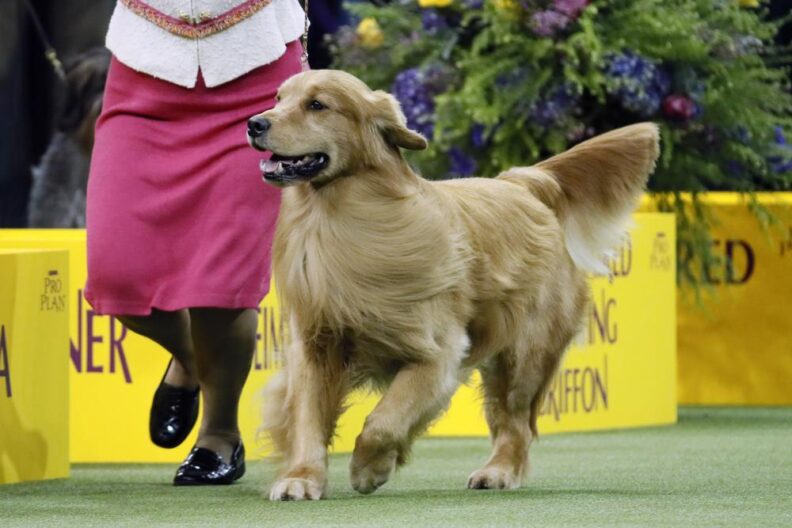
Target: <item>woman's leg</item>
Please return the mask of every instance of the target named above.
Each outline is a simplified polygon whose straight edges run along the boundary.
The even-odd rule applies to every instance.
[[[220,455],[226,462],[230,462],[232,450],[240,439],[238,423],[238,406],[241,393],[250,370],[255,346],[257,315],[254,309],[235,310],[212,308],[190,308],[190,319],[198,377],[203,398],[204,412],[196,446],[209,449]]]
[[[174,358],[163,380],[169,385],[182,388],[193,389],[198,385],[198,379],[195,361],[191,331],[190,316],[186,309],[172,312],[153,309],[151,314],[147,316],[119,316],[119,320],[129,329],[154,341],[171,353]]]

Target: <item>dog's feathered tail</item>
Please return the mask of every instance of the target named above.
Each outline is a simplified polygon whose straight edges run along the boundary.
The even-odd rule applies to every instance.
[[[515,168],[500,174],[498,178],[518,183],[526,187],[538,198],[558,214],[565,234],[565,242],[570,255],[578,268],[600,274],[608,274],[607,257],[621,242],[639,198],[654,167],[659,153],[659,130],[653,123],[642,123],[614,130],[586,141],[567,151],[531,167]]]

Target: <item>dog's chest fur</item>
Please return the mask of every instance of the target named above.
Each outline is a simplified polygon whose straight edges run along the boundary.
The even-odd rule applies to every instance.
[[[297,188],[286,188],[274,246],[274,272],[280,295],[303,335],[310,336],[328,332],[344,336],[353,349],[365,348],[384,358],[402,355],[420,354],[426,338],[426,319],[428,307],[437,296],[456,295],[468,285],[467,247],[453,220],[443,216],[419,187],[396,198],[352,186],[330,196],[319,196],[313,191]]]

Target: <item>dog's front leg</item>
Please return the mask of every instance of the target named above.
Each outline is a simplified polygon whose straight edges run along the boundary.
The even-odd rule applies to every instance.
[[[364,494],[371,493],[387,482],[396,466],[405,463],[413,440],[447,407],[460,382],[460,367],[462,359],[469,348],[469,339],[462,328],[451,330],[440,340],[441,347],[434,341],[426,343],[425,349],[429,352],[423,361],[407,365],[400,370],[376,407],[367,418],[362,432],[357,438],[350,466],[351,483],[354,489]]]
[[[273,440],[276,448],[283,457],[284,467],[270,491],[270,500],[291,500],[320,499],[325,495],[327,484],[327,449],[332,437],[347,389],[347,376],[340,353],[333,349],[326,349],[295,342],[288,353],[285,366],[270,383],[265,394],[265,428]]]

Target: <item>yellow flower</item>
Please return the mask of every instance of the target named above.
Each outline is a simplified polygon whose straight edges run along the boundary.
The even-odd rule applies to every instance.
[[[496,9],[503,11],[514,11],[518,7],[516,0],[493,0],[493,3]]]
[[[448,6],[453,3],[453,0],[418,0],[419,6],[423,8],[436,7],[444,7]]]
[[[747,8],[755,8],[760,6],[760,4],[759,0],[737,0],[737,4],[738,3],[740,7]]]
[[[357,28],[356,33],[362,45],[367,48],[376,48],[382,45],[384,39],[384,35],[380,27],[375,19],[371,17],[367,17],[361,20]]]

